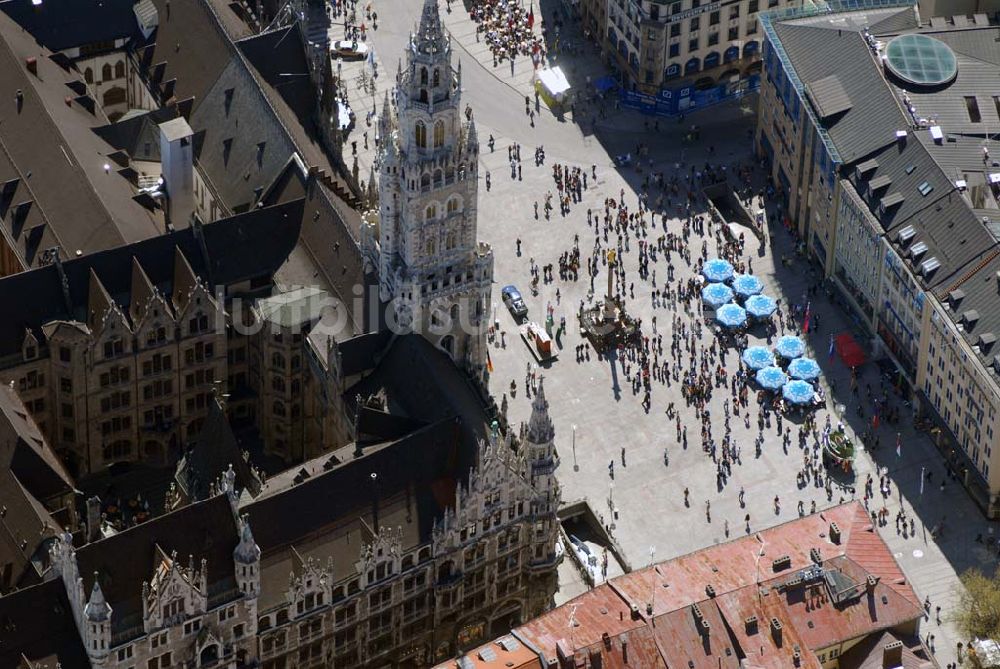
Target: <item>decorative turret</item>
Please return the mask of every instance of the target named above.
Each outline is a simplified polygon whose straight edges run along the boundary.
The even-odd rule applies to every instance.
[[[233,553],[237,584],[242,593],[255,598],[259,592],[260,583],[259,570],[259,564],[261,553],[259,546],[255,542],[247,516],[245,515],[239,520],[240,530],[240,540]]]
[[[538,389],[532,404],[532,411],[528,426],[527,440],[532,444],[538,445],[551,444],[554,438],[554,426],[548,412],[548,403],[545,397],[543,382],[543,377],[539,382]]]
[[[84,608],[83,635],[87,652],[93,663],[98,663],[108,655],[111,639],[111,628],[110,624],[112,609],[105,598],[99,582],[98,573],[94,573],[94,583],[89,600]]]

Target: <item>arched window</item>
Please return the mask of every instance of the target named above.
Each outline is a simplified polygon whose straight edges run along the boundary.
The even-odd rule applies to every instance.
[[[433,132],[433,142],[434,148],[439,148],[443,146],[445,133],[444,122],[440,120],[435,122]]]
[[[280,417],[284,417],[286,413],[284,404],[279,401],[274,401],[272,408],[272,413],[276,416]]]
[[[285,365],[285,360],[282,354],[275,352],[272,356],[272,364],[276,367],[284,369]]]
[[[285,392],[285,383],[284,379],[280,376],[274,376],[272,379],[272,389],[276,392]]]
[[[433,86],[437,87],[438,86],[440,85],[440,71],[436,68],[433,73]]]
[[[443,171],[440,169],[436,169],[433,174],[434,185],[438,186],[442,185],[443,179]]]
[[[437,216],[436,205],[429,205],[425,210],[425,221],[430,221],[434,220]]]
[[[102,67],[102,81],[110,81],[113,77],[113,72],[112,67],[110,63],[105,63]]]
[[[420,184],[422,189],[429,189],[430,185],[430,175],[426,173],[421,176]]]
[[[452,198],[447,201],[447,213],[450,214],[457,212],[459,208],[459,200],[456,196]]]
[[[460,305],[456,304],[451,307],[450,314],[451,319],[453,323],[457,323],[459,319],[460,315]]]
[[[420,75],[420,83],[423,85],[427,85],[428,81],[428,72],[426,68],[421,68]]]
[[[446,237],[446,250],[453,250],[456,245],[456,236],[454,232],[449,232]]]
[[[87,67],[84,72],[84,76],[86,84],[92,84],[94,81],[93,70],[89,67]]]
[[[426,141],[426,127],[423,122],[419,121],[415,125],[415,137],[416,145],[420,148],[425,148],[427,144]]]
[[[431,256],[435,255],[436,249],[436,245],[434,239],[429,239],[426,243],[425,251],[426,255]]]
[[[125,77],[125,65],[124,61],[118,61],[115,65],[115,78],[120,79]]]

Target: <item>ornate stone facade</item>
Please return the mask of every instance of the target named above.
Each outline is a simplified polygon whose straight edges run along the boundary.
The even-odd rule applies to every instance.
[[[414,542],[409,529],[383,525],[359,546],[359,558],[346,568],[331,556],[309,557],[290,577],[285,595],[276,605],[260,612],[260,660],[264,668],[386,666],[418,667],[441,660],[547,610],[557,586],[559,485],[554,474],[558,463],[548,406],[541,388],[534,401],[531,419],[516,438],[495,433],[480,445],[476,464],[442,516],[436,519],[428,540]],[[276,564],[289,564],[283,554],[263,559],[265,579]],[[340,553],[344,548],[339,540],[326,545],[330,551]],[[393,503],[387,499],[383,514],[395,518]]]
[[[490,246],[476,240],[478,158],[479,144],[471,109],[460,110],[461,66],[453,69],[451,44],[442,27],[436,0],[426,0],[418,30],[411,37],[406,53],[406,65],[397,72],[395,110],[386,96],[380,121],[379,224],[369,223],[362,237],[369,266],[378,271],[380,300],[393,303],[392,313],[401,325],[409,325],[446,352],[474,378],[484,382],[486,375],[485,329],[493,275],[493,255]]]

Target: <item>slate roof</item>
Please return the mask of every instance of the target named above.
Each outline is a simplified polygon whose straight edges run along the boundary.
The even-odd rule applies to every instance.
[[[63,583],[60,579],[54,579],[43,583],[0,597],[0,667],[23,667],[22,660],[27,659],[34,666],[54,667],[58,665],[64,669],[84,669],[90,667],[88,657],[80,639]]]
[[[232,58],[205,92],[202,102],[196,105],[190,120],[191,126],[200,136],[196,143],[198,162],[227,206],[234,211],[244,211],[254,204],[284,169],[296,148],[271,114],[266,113],[266,101],[252,74],[240,59]]]
[[[277,94],[303,127],[311,124],[316,111],[317,91],[310,78],[308,61],[303,48],[300,23],[239,40],[237,46],[261,77]]]
[[[487,416],[476,390],[448,356],[418,334],[395,337],[372,371],[344,392],[344,401],[349,410],[354,408],[358,395],[364,398],[378,393],[386,398],[388,411],[393,414],[420,420],[433,421],[456,417],[461,419],[461,437],[468,444],[475,444],[487,435]]]
[[[232,554],[240,539],[231,505],[227,495],[218,495],[207,500],[191,504],[132,527],[111,537],[87,544],[76,550],[77,563],[84,582],[84,592],[89,594],[92,590],[95,571],[100,578],[102,590],[113,610],[112,629],[141,624],[142,582],[150,580],[157,562],[158,549],[169,555],[175,551],[181,564],[186,566],[191,555],[198,566],[202,558],[207,561],[209,589],[234,579],[234,566]],[[137,614],[141,617],[138,622],[131,622]]]
[[[826,120],[831,117],[849,110],[854,105],[836,74],[832,74],[806,85],[806,91],[817,110],[819,118]]]
[[[224,219],[202,227],[206,258],[193,229],[184,229],[118,248],[68,260],[62,263],[69,291],[70,305],[65,303],[59,272],[55,264],[0,278],[0,306],[11,316],[0,320],[0,356],[20,351],[26,329],[30,329],[43,341],[42,325],[53,320],[73,320],[84,322],[89,299],[90,273],[94,272],[111,295],[127,306],[127,296],[131,288],[131,259],[136,258],[152,282],[165,295],[169,295],[174,268],[174,250],[179,248],[196,274],[216,285],[227,285],[274,272],[284,261],[296,243],[302,216],[303,201],[299,200]]]
[[[621,657],[620,641],[628,638],[629,665],[646,667],[685,666],[705,669],[739,665],[738,657],[747,657],[749,667],[785,668],[791,665],[792,648],[802,649],[802,667],[817,669],[821,666],[812,652],[846,639],[854,639],[919,620],[923,613],[917,596],[902,575],[889,549],[874,530],[862,504],[852,502],[615,578],[515,629],[514,635],[540,652],[544,661],[558,657],[560,647],[579,658],[595,652]],[[657,638],[655,649],[637,650],[640,660],[632,661],[633,641],[650,636]],[[707,639],[695,624],[695,603],[711,629]],[[777,618],[783,627],[780,644],[771,633],[770,619]],[[810,551],[819,549],[823,567],[806,576],[815,566]],[[772,565],[776,557],[788,555],[791,567],[778,569]],[[834,544],[829,534],[832,521],[840,528],[840,540]],[[751,614],[757,617],[757,628],[748,630],[745,621]],[[853,593],[833,602],[846,584]],[[878,580],[871,592],[866,584],[869,573]]]
[[[137,57],[145,72],[159,84],[174,80],[173,97],[177,100],[194,99],[194,109],[198,107],[229,62],[235,50],[215,21],[206,3],[201,0],[152,0],[159,16],[159,25],[149,39],[137,44]],[[130,8],[127,13],[133,15]]]
[[[261,491],[261,482],[243,456],[243,450],[237,442],[225,413],[217,401],[212,401],[209,411],[195,444],[185,452],[177,467],[176,481],[190,500],[203,500],[210,496],[210,489],[231,466],[234,472],[236,489],[241,492],[246,491],[253,497]]]
[[[455,486],[467,475],[475,460],[475,450],[464,447],[457,438],[458,419],[445,419],[419,429],[397,440],[366,448],[361,456],[341,460],[328,454],[320,457],[322,471],[295,484],[289,479],[301,469],[299,465],[288,470],[288,476],[270,477],[261,496],[241,508],[241,512],[249,515],[255,539],[265,554],[279,551],[313,536],[353,515],[370,515],[372,506],[371,473],[377,473],[379,495],[388,497],[411,488],[416,499],[421,540],[428,540],[433,522],[447,506],[453,503]],[[301,513],[301,509],[311,509],[310,514]]]
[[[284,602],[289,572],[299,572],[307,559],[332,563],[335,582],[353,575],[364,543],[371,541],[375,527],[398,529],[403,551],[429,542],[434,523],[455,500],[455,490],[474,464],[475,452],[460,440],[458,419],[448,419],[423,427],[397,440],[367,447],[357,456],[352,445],[268,479],[263,494],[239,510],[248,514],[256,542],[262,550],[262,592],[257,606],[264,612]]]
[[[160,162],[160,133],[159,124],[174,118],[178,115],[176,107],[166,107],[161,109],[130,116],[107,125],[96,128],[93,130],[112,147],[126,152],[132,160]]]
[[[813,17],[807,20],[795,20],[776,23],[773,28],[781,42],[796,73],[804,86],[817,85],[832,74],[839,77],[844,94],[853,105],[845,112],[822,122],[844,163],[850,163],[896,140],[894,134],[896,130],[907,128],[909,124],[899,104],[876,66],[871,50],[858,30],[847,24],[841,25],[826,17]]]
[[[138,26],[132,8],[137,0],[103,0],[99,2],[75,0],[45,0],[36,4],[33,0],[6,0],[0,3],[0,10],[35,37],[42,46],[51,51],[59,51],[90,44],[134,37],[138,33]]]
[[[392,337],[392,333],[388,330],[382,330],[378,332],[362,334],[339,343],[339,347],[342,360],[342,375],[347,378],[374,368],[377,363],[377,356],[384,352]]]
[[[875,20],[870,23],[869,28],[872,33],[876,35],[885,35],[915,29],[918,25],[918,9],[916,3],[914,5],[897,9],[881,15]]]
[[[82,85],[80,73],[63,69],[50,59],[51,52],[37,44],[30,33],[24,31],[5,13],[0,12],[0,90],[9,91],[11,105],[0,128],[0,184],[10,183],[6,198],[0,200],[3,232],[11,244],[29,265],[37,265],[43,250],[55,246],[62,247],[65,257],[79,250],[86,254],[158,235],[163,228],[162,218],[133,200],[134,186],[114,172],[119,168],[106,157],[115,150],[91,130],[108,123],[98,107],[93,115],[86,110],[69,84]],[[38,75],[29,74],[24,63],[34,57]],[[24,97],[19,110],[15,108],[14,91],[20,89]]]

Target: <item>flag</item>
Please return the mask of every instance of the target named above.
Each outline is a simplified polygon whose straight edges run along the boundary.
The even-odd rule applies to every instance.
[[[897,432],[896,451],[897,457],[901,457],[901,433]]]
[[[832,361],[834,357],[834,353],[835,349],[834,340],[833,336],[831,334],[830,338],[828,354],[829,360]]]
[[[534,20],[533,5],[533,1],[530,6],[528,15],[527,16],[527,24],[529,29],[533,28]]]
[[[488,350],[487,353],[487,369],[489,373],[493,373],[494,369],[493,364]]]
[[[807,302],[805,313],[803,328],[804,333],[808,334],[809,328],[810,313],[811,307],[811,303]]]

